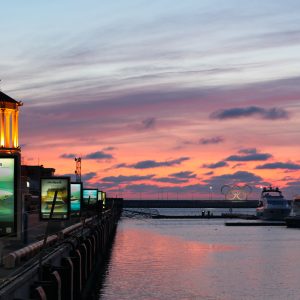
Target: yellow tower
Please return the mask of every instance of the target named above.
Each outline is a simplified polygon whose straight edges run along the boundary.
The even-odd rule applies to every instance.
[[[15,150],[20,151],[18,136],[18,123],[19,107],[23,105],[22,103],[15,100],[0,91],[0,152],[5,152],[8,150]]]
[[[22,210],[23,204],[21,190],[21,150],[19,146],[18,135],[18,123],[19,107],[22,106],[22,102],[17,101],[0,91],[0,182],[1,192],[5,194],[5,196],[0,197],[0,256],[1,254],[1,243],[4,244],[2,237],[6,239],[21,239],[23,235],[22,228],[23,221]]]

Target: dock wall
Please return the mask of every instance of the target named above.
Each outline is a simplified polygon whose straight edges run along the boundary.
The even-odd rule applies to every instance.
[[[86,293],[86,287],[91,275],[103,262],[115,233],[116,226],[121,214],[122,208],[122,201],[114,201],[114,205],[99,216],[90,217],[83,222],[75,224],[59,232],[55,235],[51,235],[47,240],[47,247],[44,249],[41,248],[42,243],[39,241],[9,254],[3,259],[3,268],[8,270],[11,273],[0,283],[0,299],[11,300],[40,299],[63,300],[68,299],[73,300],[82,299],[82,295]]]

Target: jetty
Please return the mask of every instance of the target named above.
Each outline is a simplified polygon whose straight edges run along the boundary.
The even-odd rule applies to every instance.
[[[21,148],[19,144],[19,113],[23,103],[14,99],[0,91],[0,230],[0,300],[17,300],[40,299],[59,300],[68,299],[72,300],[89,298],[89,289],[95,273],[103,264],[113,239],[117,224],[122,212],[123,198],[108,198],[105,191],[95,188],[90,188],[89,184],[81,181],[81,157],[75,158],[76,166],[76,182],[71,182],[71,176],[54,176],[55,168],[46,168],[42,165],[29,166],[21,164]]]
[[[240,226],[244,227],[253,226],[286,226],[286,222],[284,221],[258,221],[256,222],[225,222],[225,226]]]
[[[11,299],[47,299],[56,300],[69,299],[73,300],[80,299],[88,299],[90,283],[93,281],[95,272],[97,272],[103,264],[115,234],[116,227],[122,211],[122,199],[108,199],[108,207],[99,215],[83,218],[79,222],[67,227],[36,242],[14,251],[7,253],[2,260],[2,266],[0,269],[0,299],[10,300]]]
[[[124,208],[256,208],[258,205],[258,200],[176,200],[172,199],[168,200],[159,200],[152,199],[148,200],[124,200]]]

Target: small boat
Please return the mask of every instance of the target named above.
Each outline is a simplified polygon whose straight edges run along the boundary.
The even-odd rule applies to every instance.
[[[264,187],[261,193],[261,198],[258,206],[256,209],[256,214],[258,218],[265,220],[279,220],[277,221],[284,220],[288,217],[291,211],[291,207],[289,203],[283,196],[281,191],[278,187],[274,188],[270,186],[269,188]]]
[[[292,211],[291,216],[287,217],[285,221],[286,221],[286,223],[287,227],[296,228],[300,228],[300,195],[296,195],[292,203]]]

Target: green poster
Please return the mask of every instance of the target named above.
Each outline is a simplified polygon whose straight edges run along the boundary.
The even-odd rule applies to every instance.
[[[0,158],[0,235],[4,234],[8,234],[13,232],[14,225],[15,191],[15,159],[13,158]]]
[[[92,205],[96,204],[98,199],[98,190],[96,189],[84,189],[83,192],[83,201],[85,206]]]
[[[81,210],[82,187],[82,183],[71,183],[70,190],[71,196],[70,201],[71,199],[71,213],[73,213],[77,215],[79,215]]]

